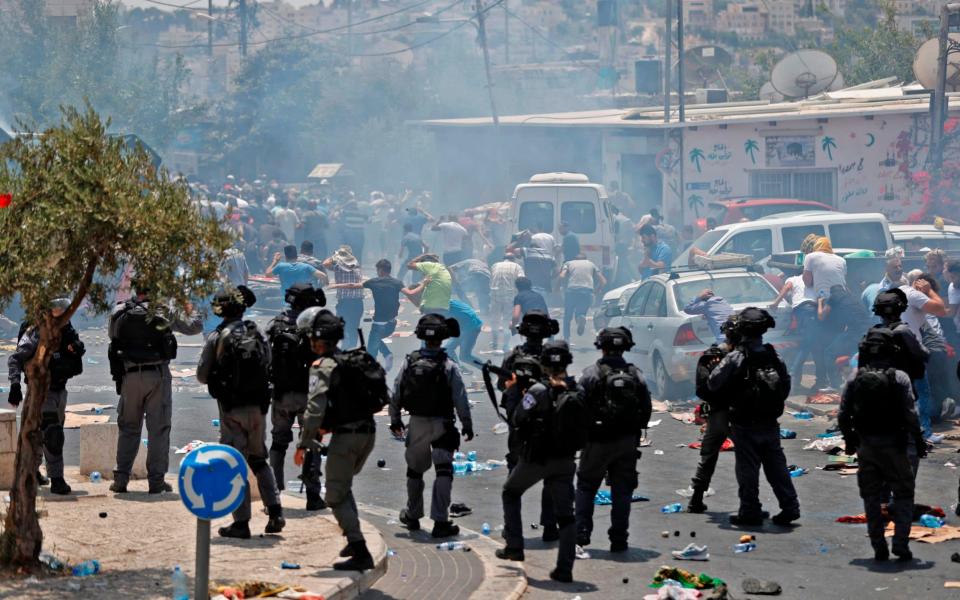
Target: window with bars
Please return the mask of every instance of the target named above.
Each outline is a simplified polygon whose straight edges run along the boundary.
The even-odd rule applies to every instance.
[[[749,179],[750,195],[756,197],[764,197],[791,198],[818,201],[833,206],[837,205],[836,190],[836,170],[808,170],[776,171],[764,170],[750,172]]]

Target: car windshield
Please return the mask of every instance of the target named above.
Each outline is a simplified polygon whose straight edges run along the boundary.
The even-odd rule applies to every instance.
[[[715,230],[708,231],[703,234],[693,242],[692,246],[705,252],[709,251],[723,236],[726,232],[726,230],[714,229]]]
[[[712,289],[715,295],[722,297],[730,304],[755,304],[759,306],[765,306],[771,303],[776,297],[776,292],[766,280],[759,276],[748,274],[742,276],[717,278],[713,279],[701,279],[674,284],[674,294],[678,305],[678,309],[682,309],[689,301],[706,289]]]

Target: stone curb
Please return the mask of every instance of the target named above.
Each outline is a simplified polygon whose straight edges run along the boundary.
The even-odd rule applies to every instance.
[[[460,541],[466,541],[483,564],[484,578],[479,588],[472,593],[470,597],[475,600],[520,600],[527,588],[527,581],[523,562],[503,561],[495,557],[494,551],[502,545],[489,537],[461,526]],[[395,518],[395,512],[381,507],[360,504],[360,510],[387,519]]]

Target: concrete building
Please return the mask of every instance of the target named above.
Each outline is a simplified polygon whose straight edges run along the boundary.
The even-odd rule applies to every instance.
[[[766,5],[769,11],[769,26],[770,30],[792,36],[795,34],[795,28],[798,12],[798,8],[796,0],[767,0]]]
[[[717,30],[735,33],[741,40],[759,40],[765,37],[769,28],[769,15],[765,6],[759,3],[752,2],[729,4],[727,9],[717,14]]]
[[[685,26],[695,29],[700,28],[711,28],[715,25],[714,21],[715,13],[713,0],[685,0],[683,5],[684,21]]]
[[[434,132],[438,150],[438,197],[449,198],[463,206],[504,199],[514,186],[538,172],[565,171],[582,172],[598,183],[616,181],[645,208],[660,207],[672,223],[691,223],[705,215],[709,201],[742,196],[790,197],[822,201],[844,211],[879,211],[894,221],[905,221],[922,203],[913,178],[924,170],[929,132],[929,98],[898,88],[835,91],[807,101],[771,104],[762,102],[689,106],[686,123],[664,122],[662,107],[606,110],[502,117],[499,138],[486,118],[430,121],[420,124]],[[960,145],[950,145],[944,158],[948,164],[960,161]],[[960,116],[960,98],[953,101],[948,125],[956,127]]]

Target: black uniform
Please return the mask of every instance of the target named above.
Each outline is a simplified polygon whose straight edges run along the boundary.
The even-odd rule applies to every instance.
[[[594,498],[606,475],[611,489],[611,526],[608,532],[612,547],[626,549],[632,495],[638,484],[637,467],[639,441],[651,415],[651,398],[640,370],[619,356],[606,356],[584,370],[579,380],[592,419],[587,443],[581,452],[577,474],[576,503],[577,543],[582,546],[588,545],[593,528]]]
[[[738,515],[730,518],[733,523],[760,525],[763,519],[762,506],[759,499],[759,473],[761,465],[779,503],[782,512],[774,520],[779,524],[786,524],[799,518],[799,501],[789,473],[780,440],[778,418],[782,414],[785,400],[790,391],[790,379],[786,366],[771,345],[763,345],[761,337],[745,337],[743,342],[723,358],[707,380],[710,391],[727,396],[732,402],[730,416],[735,452],[735,469],[739,490],[740,505]],[[772,365],[778,379],[775,390],[758,390],[755,385],[772,379],[772,374],[761,374],[755,367],[764,363]]]
[[[730,436],[729,399],[726,395],[711,392],[708,385],[709,376],[729,350],[731,346],[724,344],[711,346],[698,361],[696,379],[696,394],[702,400],[701,411],[706,423],[701,442],[700,459],[691,486],[694,492],[694,498],[687,509],[691,512],[701,512],[706,509],[702,502],[703,496],[709,488],[719,457],[723,443]]]

